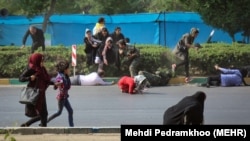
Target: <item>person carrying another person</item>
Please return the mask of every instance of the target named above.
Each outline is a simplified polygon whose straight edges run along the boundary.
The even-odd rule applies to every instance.
[[[186,96],[182,99],[176,104],[168,108],[164,111],[163,118],[163,125],[203,125],[204,123],[204,103],[206,99],[206,94],[202,91],[197,91],[197,92],[190,96]]]
[[[214,67],[216,70],[220,71],[220,74],[215,76],[209,76],[207,79],[207,80],[206,84],[202,84],[202,86],[206,86],[208,88],[212,85],[227,87],[230,86],[242,86],[242,83],[244,86],[248,86],[250,85],[246,83],[244,79],[248,74],[248,70],[245,68],[228,68],[230,69],[223,68],[216,64]]]
[[[104,44],[105,44],[107,38],[110,37],[111,37],[109,32],[107,28],[105,27],[104,26],[101,30],[101,32],[97,33],[99,34],[94,35],[94,39],[95,38],[103,42],[101,43]]]
[[[140,50],[136,48],[135,47],[135,46],[128,45],[124,39],[122,39],[118,41],[119,49],[117,53],[118,58],[117,56],[116,65],[119,70],[120,70],[121,65],[124,65],[128,65],[129,67],[130,77],[133,77],[137,75],[138,71],[138,67],[140,63]],[[121,64],[121,59],[125,63]]]
[[[93,29],[93,34],[94,36],[101,32],[101,30],[104,26],[105,28],[105,18],[104,17],[100,17],[98,20],[98,21],[95,25]]]
[[[97,51],[101,44],[101,41],[96,39],[93,37],[91,32],[90,29],[86,29],[85,32],[85,36],[83,40],[84,44],[85,44],[85,48],[84,51],[86,54],[86,62],[87,66],[89,66],[93,64],[94,64],[94,62],[96,55]]]
[[[104,85],[112,85],[116,82],[113,81],[109,82],[107,82],[103,80],[104,74],[105,74],[103,70],[101,70],[97,72],[93,72],[89,74],[85,75],[79,75],[71,76],[70,78],[72,86],[73,85],[87,86]]]
[[[189,49],[194,48],[192,49],[197,49],[200,47],[193,45],[193,43],[195,39],[198,35],[199,34],[199,30],[196,28],[191,28],[191,29],[190,33],[187,33],[183,35],[176,45],[173,51],[174,56],[176,57],[175,59],[177,63],[172,64],[172,73],[175,74],[176,69],[184,65],[185,69],[185,82],[187,82],[191,81],[191,79],[189,73]]]
[[[26,41],[29,35],[31,36],[32,40],[31,53],[35,53],[33,52],[39,48],[37,47],[41,47],[42,45],[42,51],[45,51],[45,41],[44,32],[40,29],[34,26],[30,26],[28,30],[26,32],[23,38],[22,43],[23,44],[21,48],[24,48],[26,43]]]

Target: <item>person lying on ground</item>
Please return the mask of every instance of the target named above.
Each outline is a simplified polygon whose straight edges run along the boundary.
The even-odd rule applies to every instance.
[[[146,77],[147,81],[149,82],[147,86],[149,87],[152,86],[167,86],[168,83],[171,78],[172,75],[169,73],[168,73],[161,71],[156,71],[155,73],[151,73],[147,71],[140,71],[139,70],[138,75],[142,75]]]
[[[145,89],[146,86],[148,82],[147,81],[146,77],[142,75],[138,75],[134,77],[128,76],[124,76],[120,78],[118,82],[118,86],[120,89],[122,93],[136,94],[140,93],[141,95]]]
[[[217,65],[214,66],[216,70],[220,71],[220,73],[219,75],[211,76],[208,77],[207,80],[206,84],[202,84],[202,86],[206,86],[208,89],[211,85],[227,87],[230,86],[240,86],[245,85],[243,86],[248,86],[250,85],[246,83],[244,79],[248,74],[248,70],[245,68],[234,68],[226,69],[228,68],[223,68]]]
[[[105,85],[112,85],[116,83],[114,81],[108,82],[103,80],[103,79],[105,72],[102,70],[101,70],[97,72],[93,72],[89,74],[85,75],[78,75],[72,76],[70,77],[71,83],[71,85],[88,86]]]

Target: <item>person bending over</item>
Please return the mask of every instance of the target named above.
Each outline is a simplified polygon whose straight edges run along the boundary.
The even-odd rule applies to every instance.
[[[206,94],[205,93],[201,91],[197,91],[197,92],[190,96],[187,96],[180,100],[179,102],[172,106],[166,109],[163,116],[163,125],[200,125],[204,124],[204,103],[206,98]]]

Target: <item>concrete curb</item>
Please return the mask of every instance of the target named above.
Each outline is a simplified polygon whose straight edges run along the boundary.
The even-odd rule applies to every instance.
[[[185,77],[173,77],[175,78],[171,78],[168,84],[168,85],[172,86],[170,85],[179,85],[192,84],[199,85],[203,83],[206,83],[207,77],[193,77],[191,82],[187,83],[185,81]],[[0,87],[1,85],[4,86],[14,86],[25,85],[28,83],[26,82],[18,82],[20,81],[16,78],[1,78],[0,81]],[[108,82],[114,81],[116,83],[121,78],[117,77],[107,77],[103,78],[104,80],[105,81],[110,81]],[[250,84],[250,77],[246,78],[245,79],[246,83]]]
[[[0,128],[0,134],[4,134],[8,133],[15,134],[29,135],[46,134],[82,134],[99,133],[120,133],[120,127],[83,127],[36,127],[38,128],[30,127],[8,127],[4,128]]]
[[[26,82],[21,82],[16,78],[4,78],[0,79],[0,85],[25,85],[28,83]],[[174,77],[176,78],[171,78],[168,85],[177,85],[186,84],[184,80],[186,78],[184,77]],[[188,83],[191,83],[189,84],[201,83],[205,83],[206,79],[206,77],[194,77],[192,81]],[[119,78],[120,77],[107,77],[103,78],[105,80],[103,81],[107,81],[112,82],[110,81],[118,82]]]

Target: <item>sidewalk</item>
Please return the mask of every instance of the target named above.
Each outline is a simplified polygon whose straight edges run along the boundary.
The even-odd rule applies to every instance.
[[[13,134],[9,137],[12,137],[16,139],[16,141],[120,141],[120,134],[116,133],[109,133],[105,134],[101,133],[96,133],[94,134],[50,134],[32,135],[27,135]],[[3,141],[5,135],[0,135],[0,141]]]
[[[16,78],[0,78],[0,85],[23,85],[28,83],[25,82],[18,82],[20,81]],[[174,77],[176,78],[171,78],[168,85],[177,85],[186,84],[184,80],[186,78],[184,77]],[[190,82],[188,83],[192,84],[205,83],[206,81],[206,77],[193,77],[193,80]],[[102,78],[106,81],[114,81],[116,82],[120,79],[117,77],[104,77],[106,78]]]
[[[39,127],[36,128],[32,127],[6,127],[8,128],[4,128],[0,129],[1,133],[0,136],[0,140],[4,139],[5,135],[9,134],[8,138],[14,138],[18,141],[70,141],[120,141],[120,127],[97,127],[93,128],[85,127],[75,127],[71,128],[65,127],[45,127],[47,128]]]

